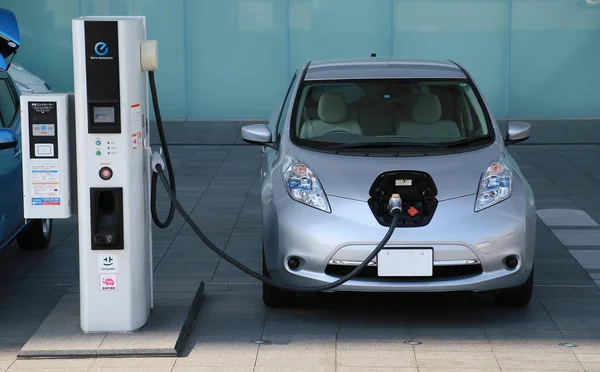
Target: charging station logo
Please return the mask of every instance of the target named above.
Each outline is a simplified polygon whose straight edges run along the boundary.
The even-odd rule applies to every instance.
[[[94,48],[95,53],[99,56],[101,57],[105,56],[108,52],[109,50],[108,45],[104,42],[97,42]]]

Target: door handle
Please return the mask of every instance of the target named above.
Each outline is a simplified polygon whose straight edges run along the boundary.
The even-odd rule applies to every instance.
[[[14,152],[13,158],[17,158],[17,157],[21,156],[22,152],[22,150],[20,149],[15,149],[15,154]]]

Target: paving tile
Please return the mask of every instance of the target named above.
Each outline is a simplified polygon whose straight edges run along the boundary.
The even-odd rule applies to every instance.
[[[568,302],[560,299],[554,299],[548,298],[542,300],[548,312],[560,330],[600,330],[600,318],[596,315],[600,313],[600,298],[590,298],[570,299]]]
[[[487,339],[486,333],[484,328],[431,328],[427,329],[421,328],[419,329],[411,329],[411,338],[420,341],[455,341],[476,342],[479,340],[483,340]]]
[[[373,340],[382,341],[388,341],[403,342],[411,338],[411,333],[410,329],[406,328],[382,327],[384,328],[374,327],[362,327],[342,328],[338,327],[336,331],[337,339],[343,341],[369,341]]]
[[[143,367],[127,366],[121,367],[101,367],[103,368],[92,367],[88,372],[147,372],[172,372],[172,366],[168,367],[157,367],[147,366]]]
[[[491,312],[486,310],[482,311],[482,321],[486,328],[501,328],[506,329],[510,328],[523,329],[544,329],[555,330],[556,326],[548,314],[543,308],[539,309],[529,307],[525,309],[511,310],[498,309],[498,310]]]
[[[412,351],[413,347],[409,345],[405,344],[401,341],[372,340],[348,341],[338,340],[335,344],[338,351],[343,350],[401,350]]]
[[[254,372],[254,366],[242,367],[181,367],[175,366],[172,370],[172,372]]]
[[[94,359],[89,358],[81,359],[54,359],[32,360],[16,360],[11,367],[11,369],[46,369],[69,368],[81,368],[90,369],[94,362]]]
[[[420,371],[416,368],[391,367],[370,367],[372,368],[366,367],[338,367],[336,371],[339,372],[416,372]]]
[[[599,226],[597,222],[590,217],[585,211],[572,209],[538,209],[537,214],[544,222],[548,226],[552,227],[561,226]]]
[[[600,233],[595,245],[598,245],[598,250],[570,250],[571,253],[577,260],[585,269],[600,269]]]
[[[417,367],[414,353],[411,349],[399,350],[337,350],[336,362],[338,367],[394,367],[413,368]]]
[[[587,362],[581,361],[581,365],[582,365],[586,372],[599,372],[600,370],[600,362]]]
[[[503,371],[509,369],[517,370],[524,369],[535,370],[533,369],[548,371],[584,371],[582,365],[578,362],[547,361],[525,361],[521,360],[517,361],[511,360],[499,360],[498,362]]]
[[[336,350],[333,348],[328,348],[321,350],[311,350],[271,349],[260,347],[256,363],[257,366],[279,366],[286,365],[290,366],[299,365],[299,366],[308,364],[328,367],[335,364],[336,356]]]
[[[418,362],[418,367],[420,372],[424,368],[434,368],[445,369],[449,368],[465,370],[478,369],[491,370],[500,370],[496,361],[497,360],[485,359],[477,359],[473,360],[465,359],[419,359]]]
[[[393,367],[412,368],[416,368],[417,364],[413,357],[397,358],[396,357],[390,358],[365,358],[358,355],[352,357],[342,358],[337,358],[337,367],[359,367],[363,368],[382,367]]]
[[[1,372],[5,372],[13,363],[13,361],[0,361],[0,370]]]
[[[256,360],[257,350],[237,350],[233,354],[231,350],[220,350],[216,349],[208,350],[197,349],[184,358],[178,358],[175,364],[176,367],[244,367],[253,366]],[[231,356],[235,354],[235,358]]]
[[[600,330],[563,330],[562,332],[565,338],[566,342],[573,343],[579,346],[571,349],[576,355],[585,354],[596,354],[600,355]]]
[[[494,352],[495,357],[499,361],[526,361],[528,362],[533,361],[550,362],[554,361],[559,362],[577,362],[578,360],[574,353],[560,353],[538,352],[530,352],[526,350],[518,352]]]
[[[415,347],[415,353],[416,359],[418,363],[425,360],[460,360],[464,359],[475,360],[495,360],[495,356],[491,351],[487,352],[463,352],[435,351],[423,351]]]
[[[94,361],[92,368],[103,368],[126,367],[151,367],[162,368],[167,367],[172,368],[176,362],[176,358],[158,358],[148,357],[146,358],[99,358]]]
[[[244,353],[254,353],[255,356],[258,351],[259,345],[253,342],[255,339],[251,337],[241,336],[219,335],[190,335],[187,340],[181,353],[182,357],[196,358],[208,351],[221,352],[226,352],[235,354],[239,352]]]
[[[261,345],[261,350],[289,350],[289,349],[302,351],[309,350],[317,350],[317,351],[336,348],[336,342],[335,335],[272,335],[264,334],[261,338],[269,341],[269,344]]]
[[[564,246],[598,246],[600,241],[600,229],[586,230],[552,229],[553,232],[561,242]]]
[[[521,352],[525,350],[532,353],[565,353],[569,354],[573,352],[568,348],[563,347],[558,344],[564,342],[564,340],[533,340],[514,340],[516,341],[508,340],[490,340],[491,349],[495,352]]]
[[[489,369],[473,368],[466,369],[462,368],[427,368],[419,367],[418,371],[421,372],[488,372],[491,370]],[[498,368],[496,369],[491,369],[493,371],[499,371],[500,369]],[[520,370],[519,370],[519,372],[524,372]],[[535,372],[539,372],[539,369],[538,371]]]
[[[335,368],[335,363],[336,359],[334,350],[323,352],[316,352],[312,350],[304,351],[296,351],[294,350],[284,351],[264,352],[263,350],[259,350],[258,356],[256,360],[256,368],[289,366],[301,366],[305,368],[326,369]]]
[[[22,369],[12,368],[12,367],[8,369],[9,372],[18,371],[40,372],[87,372],[91,369],[87,368],[72,368],[68,367],[48,368],[42,368],[26,369]]]
[[[454,329],[450,328],[442,329],[423,329],[413,330],[409,340],[422,342],[422,344],[414,346],[415,351],[434,351],[473,352],[490,352],[491,350],[488,340],[483,329],[476,328],[464,329]]]
[[[254,372],[335,372],[340,370],[338,369],[336,370],[335,364],[323,364],[313,363],[309,361],[307,364],[285,365],[273,366],[275,365],[257,365],[254,370]]]
[[[339,348],[336,352],[336,356],[338,360],[350,359],[357,357],[375,359],[379,358],[382,359],[392,359],[396,358],[401,359],[406,359],[415,360],[415,352],[409,349],[379,350],[339,350]]]
[[[583,354],[578,354],[576,355],[578,360],[583,363],[583,362],[592,363],[600,363],[600,354],[589,354],[581,353]]]
[[[17,356],[17,350],[13,351],[5,351],[3,347],[1,350],[0,348],[0,361],[12,361],[16,360]]]

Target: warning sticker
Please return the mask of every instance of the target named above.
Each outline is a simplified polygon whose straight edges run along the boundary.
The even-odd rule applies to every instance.
[[[140,104],[136,104],[131,106],[131,140],[132,150],[135,151],[142,149],[142,128],[143,120],[142,109]]]
[[[117,260],[117,256],[112,254],[100,254],[99,257],[98,266],[99,264],[99,273],[117,273],[118,271]]]
[[[58,165],[31,165],[31,195],[32,205],[38,205],[42,206],[53,205],[60,205],[59,180],[59,169]]]
[[[115,274],[104,274],[100,275],[100,290],[103,291],[116,291],[117,289],[117,275]]]

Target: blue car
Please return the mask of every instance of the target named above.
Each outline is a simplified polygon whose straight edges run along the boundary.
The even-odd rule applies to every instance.
[[[0,250],[9,244],[15,239],[21,248],[32,249],[42,249],[50,243],[52,228],[52,220],[31,220],[25,221],[24,216],[22,182],[22,172],[21,127],[19,101],[20,93],[7,71],[8,66],[7,59],[14,55],[19,45],[19,34],[17,22],[13,13],[4,9],[0,9]]]

